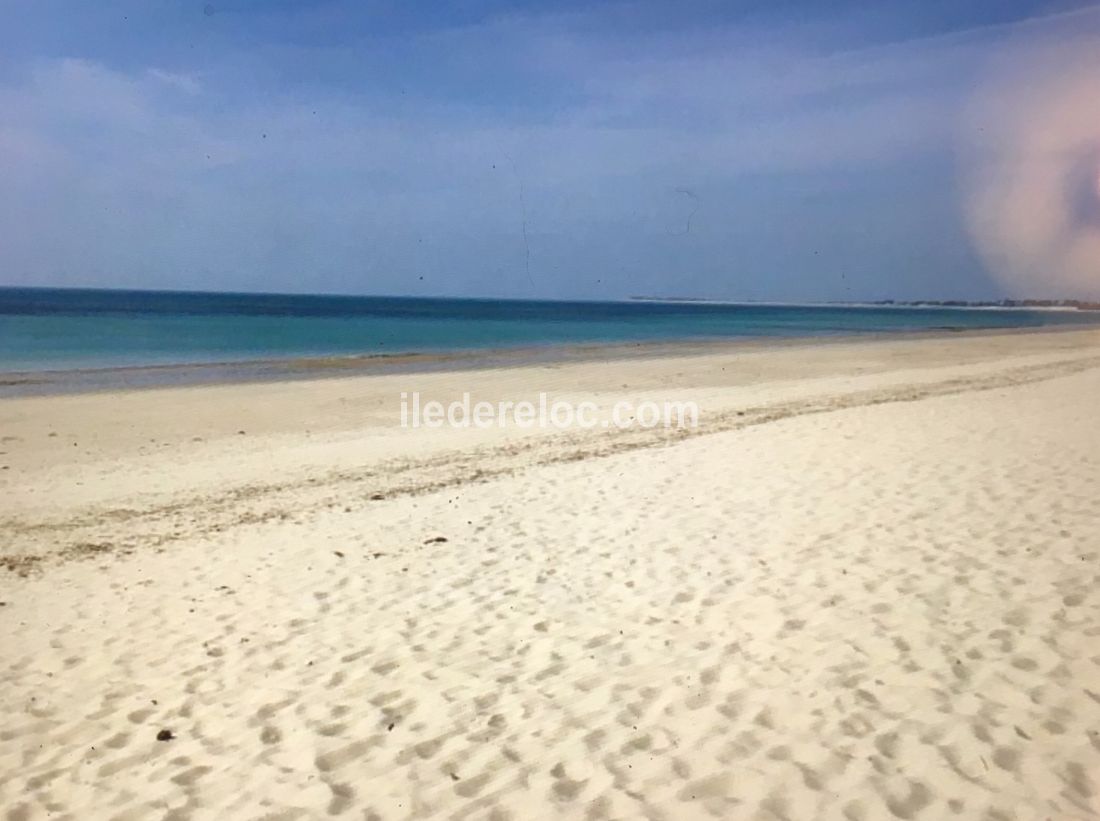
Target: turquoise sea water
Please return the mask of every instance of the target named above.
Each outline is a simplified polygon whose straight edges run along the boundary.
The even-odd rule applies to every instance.
[[[0,288],[0,372],[19,372],[175,364],[218,363],[302,357],[436,352],[609,342],[664,341],[715,338],[790,337],[931,330],[1066,326],[1098,323],[1100,315],[1067,311],[982,310],[890,307],[811,307],[647,302],[543,302],[523,301]]]

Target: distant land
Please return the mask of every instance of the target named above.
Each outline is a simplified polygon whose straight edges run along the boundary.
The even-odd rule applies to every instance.
[[[953,300],[919,300],[831,301],[798,303],[758,301],[737,301],[692,297],[667,297],[640,295],[628,297],[633,301],[701,303],[736,305],[789,306],[819,307],[823,306],[844,307],[924,307],[947,308],[997,309],[1100,311],[1100,302],[1071,299],[1010,299],[979,301]]]

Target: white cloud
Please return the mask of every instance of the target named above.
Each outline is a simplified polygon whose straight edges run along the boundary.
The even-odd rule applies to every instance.
[[[147,72],[148,76],[166,85],[174,88],[187,94],[198,94],[201,90],[201,85],[197,79],[193,76],[188,74],[165,71],[157,68],[150,68]]]

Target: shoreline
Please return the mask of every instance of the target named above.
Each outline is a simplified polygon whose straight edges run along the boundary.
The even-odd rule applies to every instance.
[[[0,371],[0,402],[4,399],[165,388],[257,384],[366,376],[452,372],[600,361],[617,361],[781,349],[802,345],[835,345],[944,338],[963,338],[1008,335],[1079,333],[1090,330],[1088,326],[1024,326],[1005,328],[978,328],[948,327],[898,331],[839,332],[826,334],[726,337],[704,337],[616,342],[566,343],[444,351],[281,357],[209,362]]]
[[[791,407],[863,400],[862,395],[920,395],[1018,372],[1031,381],[1033,373],[1086,366],[1100,356],[1100,330],[1030,332],[973,332],[817,340],[752,340],[742,344],[625,347],[612,359],[601,346],[576,353],[573,359],[415,371],[325,373],[325,377],[114,389],[4,398],[0,405],[0,495],[7,489],[9,509],[34,517],[36,511],[56,510],[63,499],[80,508],[100,504],[140,510],[157,498],[208,487],[220,493],[266,493],[271,474],[258,455],[278,452],[284,484],[296,476],[310,482],[388,465],[398,473],[427,471],[435,461],[487,448],[526,454],[571,449],[579,454],[603,452],[610,447],[658,444],[683,437],[675,431],[597,429],[585,432],[548,429],[413,429],[400,427],[400,397],[405,392],[447,404],[469,393],[475,401],[532,400],[545,391],[553,399],[594,402],[604,419],[617,401],[692,401],[702,416],[697,434],[740,421],[738,413],[769,419]],[[176,474],[162,470],[166,460],[183,467],[194,461],[207,469]],[[12,535],[24,530],[17,517],[6,520]]]

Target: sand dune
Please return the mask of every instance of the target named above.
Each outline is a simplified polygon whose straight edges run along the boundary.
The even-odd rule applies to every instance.
[[[1100,336],[1073,333],[856,343],[468,374],[478,391],[511,395],[555,385],[578,396],[690,395],[706,410],[697,432],[395,432],[386,408],[401,377],[16,400],[2,403],[4,578],[0,803],[11,818],[407,818],[1086,819],[1100,815],[1100,432]],[[416,376],[414,389],[445,391],[459,376]]]

